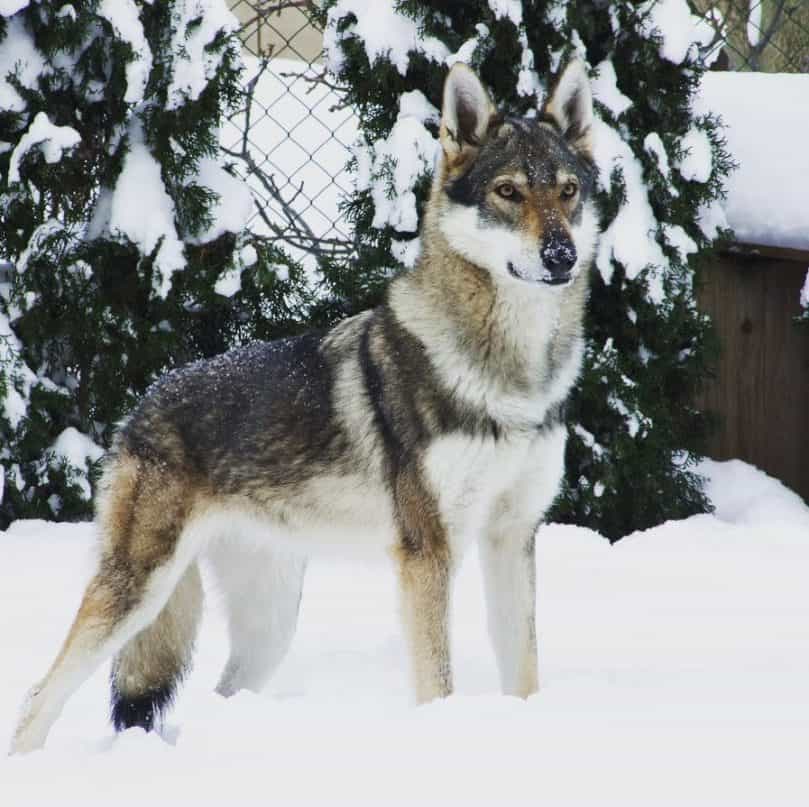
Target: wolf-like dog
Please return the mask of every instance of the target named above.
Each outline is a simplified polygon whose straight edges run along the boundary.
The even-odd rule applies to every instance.
[[[588,77],[581,61],[567,65],[538,116],[524,119],[499,115],[475,73],[459,62],[450,69],[444,88],[438,163],[421,236],[421,254],[415,268],[392,281],[382,304],[320,333],[242,347],[170,373],[154,385],[120,429],[108,458],[96,504],[101,559],[63,646],[47,675],[27,696],[11,747],[12,753],[40,748],[69,695],[105,660],[111,657],[112,719],[116,728],[155,727],[189,664],[203,600],[198,561],[207,558],[224,594],[231,649],[217,692],[259,689],[281,661],[294,635],[307,556],[323,548],[388,547],[398,569],[402,613],[417,703],[452,693],[448,619],[452,575],[469,543],[479,544],[490,630],[503,692],[526,697],[538,690],[535,615],[535,530],[561,484],[566,433],[561,408],[580,370],[588,276],[598,232],[594,206],[593,113]]]

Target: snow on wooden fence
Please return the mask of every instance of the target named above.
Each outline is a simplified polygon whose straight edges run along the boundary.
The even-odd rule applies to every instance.
[[[809,75],[710,72],[704,79],[695,110],[722,115],[728,148],[739,166],[727,179],[727,197],[719,212],[738,240],[704,271],[699,297],[701,308],[711,315],[720,341],[721,353],[716,377],[706,385],[703,405],[721,415],[711,448],[714,458],[741,457],[785,482],[809,500],[809,322],[797,322],[809,312],[809,188],[804,178],[809,176],[809,151],[805,146],[805,134],[809,129]]]

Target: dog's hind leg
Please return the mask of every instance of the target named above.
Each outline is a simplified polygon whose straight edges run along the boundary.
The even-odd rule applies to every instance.
[[[147,626],[160,612],[181,572],[170,566],[161,570],[161,580],[135,602],[121,601],[119,590],[102,563],[102,568],[89,584],[71,629],[56,659],[43,680],[32,688],[27,696],[11,747],[11,753],[26,752],[40,748],[44,743],[51,726],[55,722],[68,698],[95,670],[105,660],[117,652]],[[120,698],[114,706],[114,714],[128,714],[128,707]],[[128,725],[127,720],[116,720],[117,728]]]
[[[68,698],[94,671],[102,662],[119,651],[157,618],[182,579],[181,589],[185,591],[195,572],[187,573],[196,553],[188,540],[179,540],[188,510],[188,488],[177,478],[125,454],[116,459],[105,478],[98,519],[102,539],[101,558],[98,570],[88,585],[73,624],[57,657],[44,679],[29,691],[11,746],[11,753],[30,751],[41,747]]]
[[[238,542],[226,539],[212,547],[208,555],[224,601],[230,640],[230,655],[215,691],[227,697],[242,689],[258,692],[277,668],[287,653],[296,629],[306,562],[303,557],[276,548],[260,549],[240,546]]]

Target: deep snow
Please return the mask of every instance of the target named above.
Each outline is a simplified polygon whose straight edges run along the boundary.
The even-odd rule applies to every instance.
[[[307,580],[298,635],[288,658],[263,695],[243,693],[227,701],[211,693],[226,653],[222,621],[211,606],[199,643],[197,664],[162,737],[132,730],[115,738],[106,722],[106,670],[99,671],[71,700],[43,752],[0,760],[0,803],[7,807],[22,805],[264,804],[581,805],[799,805],[809,797],[805,766],[809,724],[809,508],[780,484],[741,462],[706,463],[717,513],[665,524],[611,546],[590,530],[556,525],[541,528],[538,538],[540,693],[526,702],[496,695],[496,673],[485,635],[476,557],[469,557],[460,572],[454,600],[454,654],[457,696],[418,709],[410,705],[392,575],[388,568],[313,562]],[[8,738],[23,692],[43,672],[66,629],[91,566],[91,527],[20,521],[0,536],[0,643],[5,661],[0,688],[0,728]]]

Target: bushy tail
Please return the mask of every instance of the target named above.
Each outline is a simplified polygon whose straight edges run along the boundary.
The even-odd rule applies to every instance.
[[[194,643],[201,615],[203,596],[198,564],[193,563],[187,570],[155,620],[128,642],[114,659],[111,672],[111,720],[117,731],[138,725],[148,731],[155,727],[161,715],[172,703],[178,686],[191,665]]]

